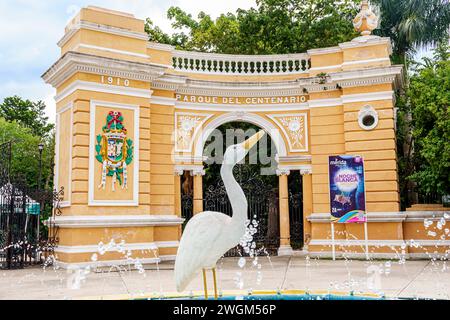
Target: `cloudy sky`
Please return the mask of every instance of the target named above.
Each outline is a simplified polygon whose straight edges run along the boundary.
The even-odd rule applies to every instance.
[[[0,101],[7,97],[15,94],[33,100],[44,100],[47,105],[47,113],[53,122],[55,115],[53,97],[55,93],[51,86],[45,84],[39,76],[59,58],[59,49],[56,44],[62,36],[65,25],[82,7],[93,5],[132,13],[137,17],[143,19],[149,17],[166,32],[171,32],[170,22],[166,17],[167,9],[171,6],[178,6],[195,16],[202,10],[214,17],[228,11],[234,12],[238,8],[246,9],[256,5],[254,0],[209,0],[205,1],[193,0],[56,0],[0,0]]]

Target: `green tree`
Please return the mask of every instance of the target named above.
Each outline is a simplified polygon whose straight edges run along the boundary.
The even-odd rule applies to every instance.
[[[0,117],[0,144],[12,141],[11,176],[21,176],[26,179],[29,186],[34,187],[38,185],[39,165],[39,152],[38,147],[39,143],[44,143],[44,149],[42,155],[42,187],[52,190],[53,184],[52,178],[53,174],[54,137],[53,132],[49,134],[47,138],[43,139],[33,133],[32,129],[23,126],[19,123],[15,121],[8,121]]]
[[[34,102],[29,100],[25,100],[18,96],[6,97],[1,105],[0,103],[0,117],[3,117],[7,121],[15,121],[26,127],[28,127],[34,135],[43,137],[49,135],[55,125],[48,123],[48,117],[45,116],[45,105],[42,101]]]
[[[273,54],[305,52],[307,49],[331,46],[350,40],[356,36],[351,22],[358,10],[358,1],[345,0],[337,2],[333,0],[256,0],[257,8],[252,8],[248,10],[238,9],[236,13],[224,13],[214,20],[204,12],[199,12],[197,20],[178,7],[171,7],[168,11],[168,17],[172,22],[173,28],[179,31],[169,36],[153,25],[152,21],[147,18],[146,30],[151,40],[173,45],[180,49],[198,51],[237,54]]]
[[[426,47],[430,45],[435,45],[447,37],[450,24],[450,2],[447,0],[372,0],[373,3],[379,6],[381,17],[381,21],[379,29],[374,32],[377,34],[385,37],[389,37],[393,40],[394,61],[406,65],[408,54],[410,58],[418,47]]]
[[[441,195],[450,194],[450,116],[448,107],[450,103],[450,60],[435,60],[433,66],[425,66],[421,68],[411,77],[408,95],[412,115],[411,124],[414,147],[414,156],[413,160],[415,172],[409,177],[416,182],[423,193],[437,193]]]

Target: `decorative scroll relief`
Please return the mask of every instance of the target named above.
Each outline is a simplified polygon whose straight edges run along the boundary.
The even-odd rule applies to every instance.
[[[175,122],[176,126],[175,135],[175,152],[191,152],[193,140],[197,133],[201,128],[204,122],[211,117],[211,115],[205,114],[185,113],[181,112],[177,112],[175,115]]]
[[[289,146],[291,152],[308,152],[308,144],[307,121],[307,113],[299,113],[297,114],[288,114],[272,115],[268,115],[282,130],[288,142]]]
[[[96,136],[96,141],[97,143],[95,147],[96,153],[96,158],[102,165],[101,181],[98,187],[100,189],[105,189],[107,177],[111,177],[112,191],[115,191],[115,185],[117,180],[123,189],[128,189],[128,179],[127,166],[130,165],[133,159],[133,141],[127,137],[127,130],[123,124],[124,119],[120,111],[110,111],[106,119],[106,124],[102,128],[103,133]]]

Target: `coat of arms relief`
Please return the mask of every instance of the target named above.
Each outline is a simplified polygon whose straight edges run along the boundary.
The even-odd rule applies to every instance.
[[[127,137],[127,130],[123,123],[124,119],[121,112],[116,111],[110,111],[107,116],[106,123],[102,128],[102,134],[97,135],[96,139],[97,143],[95,148],[96,152],[96,158],[102,165],[102,169],[101,182],[98,187],[99,188],[105,189],[107,176],[112,178],[111,186],[113,192],[114,191],[117,180],[122,189],[127,189],[128,176],[127,171],[127,166],[129,166],[133,160],[133,141]]]

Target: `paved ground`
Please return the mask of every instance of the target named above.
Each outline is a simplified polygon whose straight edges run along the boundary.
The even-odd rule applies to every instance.
[[[246,264],[241,268],[238,264],[239,258],[226,258],[221,260],[218,266],[218,276],[219,288],[224,291],[243,289],[244,291],[255,290],[298,289],[312,291],[369,292],[382,292],[388,297],[423,297],[443,299],[450,299],[450,268],[446,268],[448,262],[438,261],[408,261],[404,264],[394,261],[333,261],[321,259],[306,259],[302,257],[272,257],[269,261],[268,257],[260,257],[256,262],[246,257]],[[137,298],[152,294],[167,294],[175,291],[173,276],[173,263],[163,263],[157,269],[155,265],[147,266],[141,272],[122,269],[122,272],[115,269],[91,270],[86,274],[86,270],[70,271],[49,267],[45,269],[39,268],[29,268],[24,270],[0,271],[0,299],[70,299],[93,298],[111,299],[120,295]],[[186,292],[202,289],[202,281],[199,276],[190,285]]]

